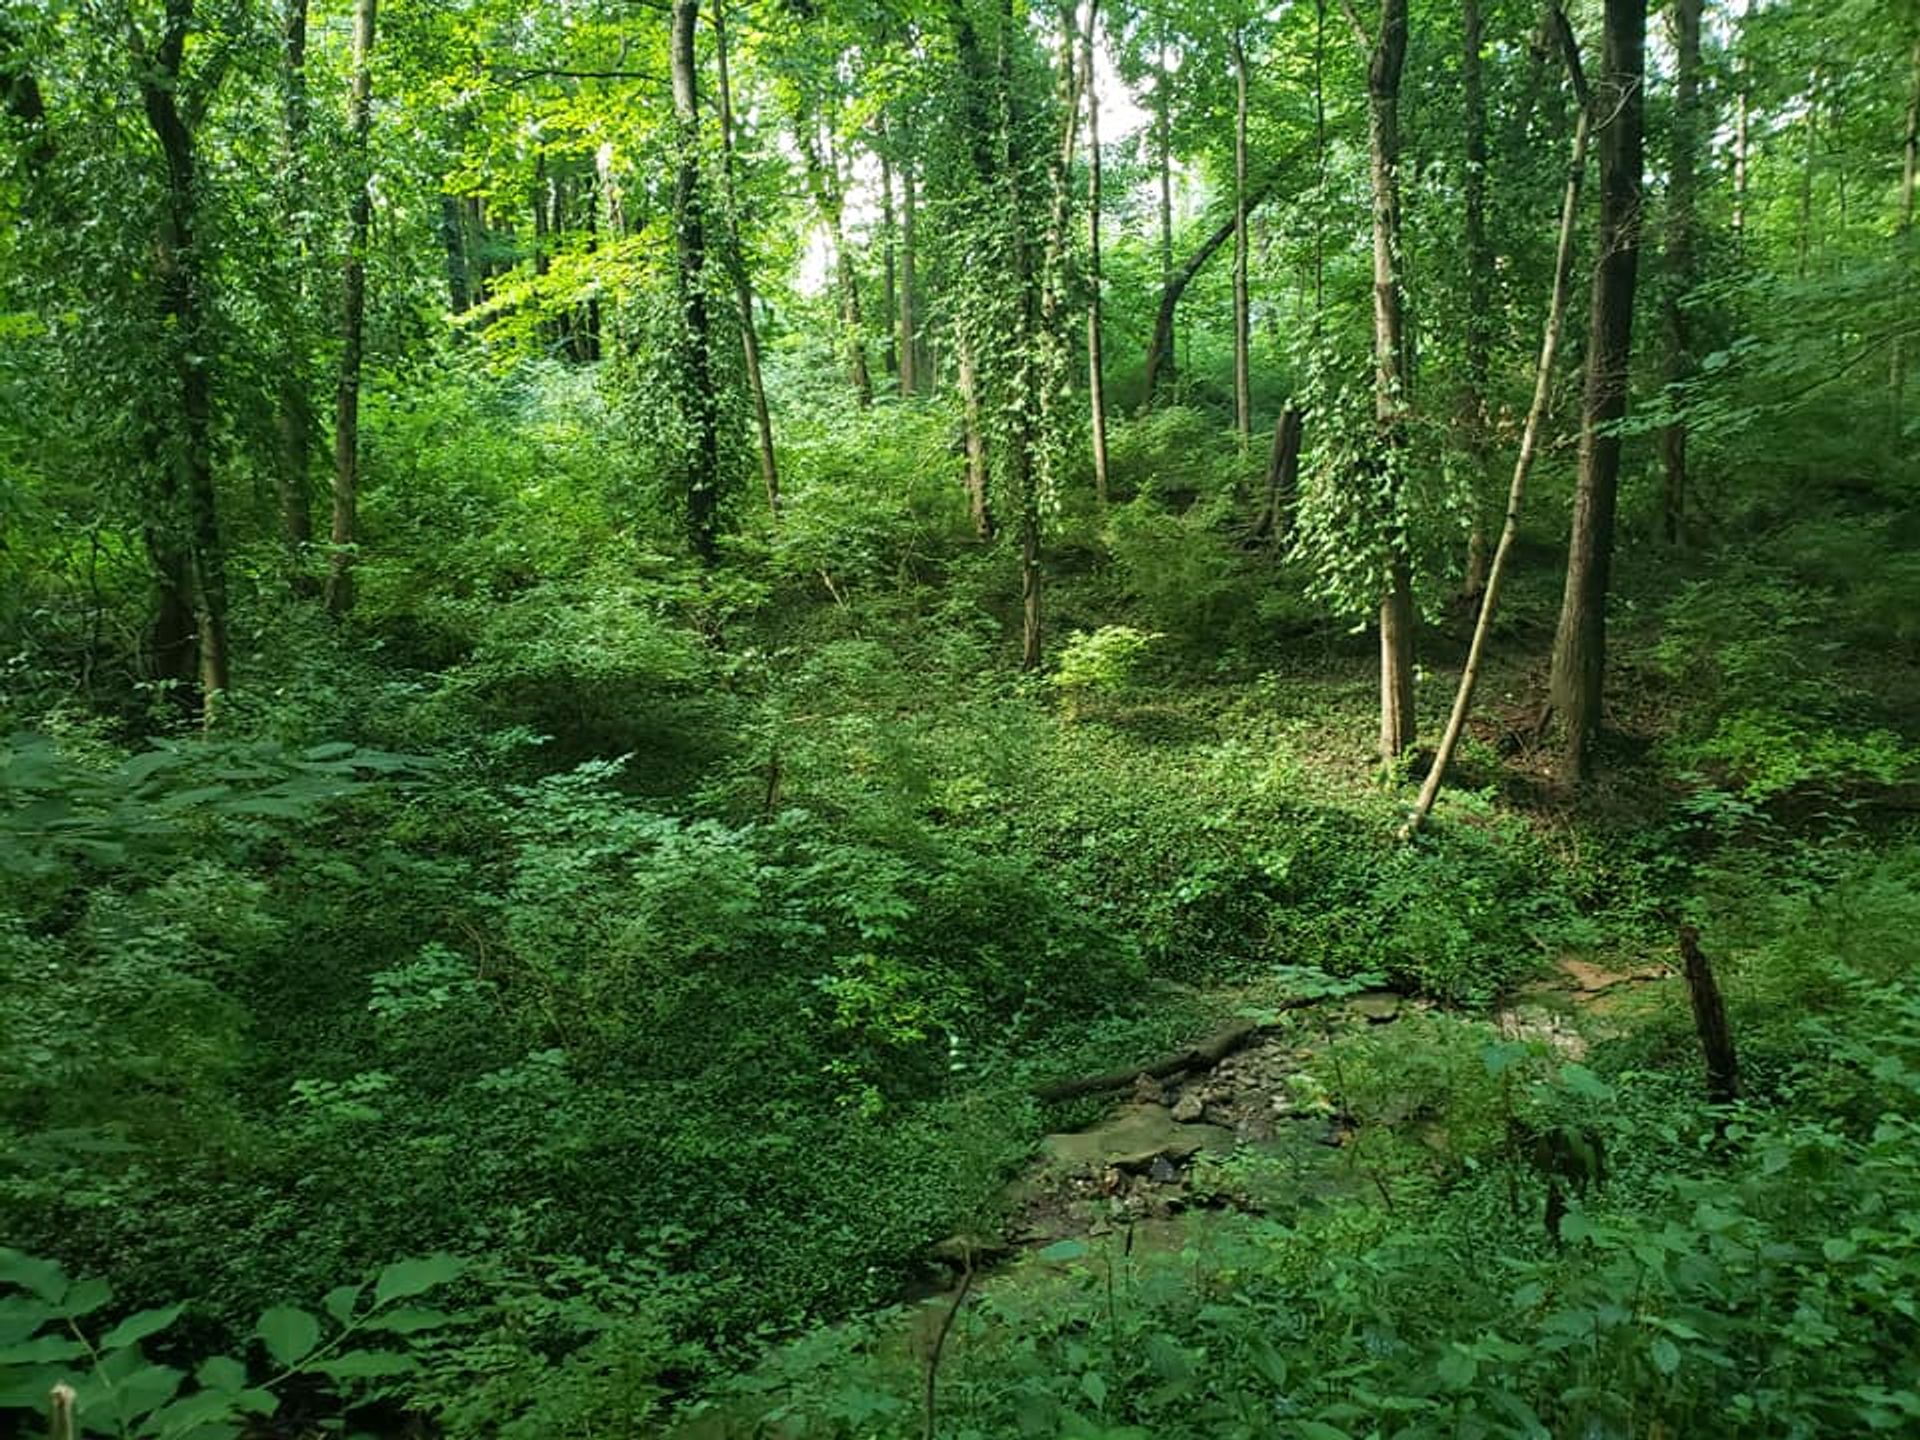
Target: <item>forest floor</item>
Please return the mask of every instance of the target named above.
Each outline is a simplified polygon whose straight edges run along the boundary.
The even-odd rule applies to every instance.
[[[1580,1062],[1594,1043],[1618,1035],[1638,1016],[1688,1003],[1674,969],[1659,963],[1613,969],[1568,955],[1488,1012],[1470,1016],[1388,990],[1367,991],[1276,1011],[1264,986],[1209,991],[1202,1009],[1252,1018],[1252,1031],[1217,1062],[1158,1077],[1143,1072],[1092,1123],[1044,1136],[1029,1166],[1005,1188],[999,1229],[953,1236],[935,1247],[928,1276],[895,1306],[826,1328],[774,1352],[758,1367],[767,1384],[737,1386],[726,1400],[693,1406],[667,1433],[679,1440],[725,1440],[807,1434],[814,1419],[793,1408],[779,1375],[793,1354],[844,1341],[922,1377],[968,1365],[968,1348],[990,1369],[995,1321],[1067,1293],[1089,1267],[1138,1285],[1145,1273],[1169,1267],[1199,1273],[1216,1244],[1247,1224],[1288,1219],[1332,1201],[1374,1198],[1390,1210],[1409,1154],[1444,1154],[1447,1139],[1417,1093],[1374,1099],[1364,1120],[1345,1104],[1339,1051],[1356,1036],[1387,1037],[1438,1013],[1484,1029],[1486,1041],[1542,1045],[1567,1061]],[[1396,1167],[1371,1164],[1362,1134],[1373,1127],[1407,1141]]]

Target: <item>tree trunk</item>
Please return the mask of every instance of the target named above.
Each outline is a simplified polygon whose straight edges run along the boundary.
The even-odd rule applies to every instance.
[[[366,260],[371,217],[371,183],[368,151],[371,119],[371,54],[375,36],[376,0],[355,0],[353,20],[352,69],[348,127],[354,189],[350,205],[348,248],[343,275],[341,335],[342,351],[336,398],[330,566],[326,590],[326,608],[336,616],[350,610],[354,599],[353,568],[357,538],[357,507],[360,476],[358,422],[364,331]]]
[[[1468,308],[1464,333],[1465,385],[1461,409],[1471,472],[1472,511],[1467,563],[1462,589],[1464,597],[1476,601],[1486,588],[1488,563],[1487,516],[1483,493],[1487,455],[1487,408],[1494,257],[1487,231],[1487,111],[1482,60],[1484,37],[1480,0],[1464,0],[1462,67],[1464,138],[1463,216]]]
[[[1646,0],[1605,0],[1603,70],[1595,91],[1595,102],[1610,120],[1598,135],[1600,194],[1598,258],[1594,275],[1577,483],[1564,593],[1552,659],[1551,704],[1563,728],[1562,775],[1570,782],[1584,781],[1590,774],[1593,744],[1601,725],[1605,654],[1605,621],[1610,581],[1621,445],[1616,423],[1625,416],[1638,257],[1642,177],[1644,48]]]
[[[1233,290],[1234,324],[1234,383],[1236,428],[1241,456],[1245,459],[1251,443],[1250,310],[1248,287],[1249,252],[1248,219],[1248,95],[1249,81],[1243,31],[1236,26],[1229,37],[1235,76],[1234,177],[1235,212]]]
[[[161,459],[165,475],[155,521],[148,526],[149,546],[155,557],[160,593],[152,634],[161,676],[184,682],[189,673],[188,612],[193,617],[203,718],[210,719],[217,698],[230,684],[224,544],[219,525],[212,456],[210,342],[204,309],[204,275],[197,237],[199,178],[194,137],[179,107],[185,42],[192,23],[192,0],[167,0],[162,37],[151,56],[142,55],[141,88],[146,119],[160,146],[166,169],[166,197],[155,239],[155,272],[161,309],[169,330],[179,402],[177,441]]]
[[[1163,293],[1171,281],[1173,269],[1171,178],[1171,82],[1165,26],[1163,18],[1159,50],[1159,66],[1154,93],[1154,117],[1158,170],[1158,230],[1160,269]]]
[[[1741,1093],[1737,1057],[1720,992],[1708,960],[1699,948],[1697,928],[1682,924],[1677,937],[1698,1038],[1702,1047],[1709,1099],[1715,1104],[1730,1105],[1737,1101]]]
[[[987,451],[978,374],[971,346],[963,340],[958,352],[958,384],[962,398],[966,457],[966,485],[971,519],[977,536],[984,541],[992,540],[998,531],[989,500]]]
[[[1082,67],[1088,112],[1088,271],[1089,307],[1087,325],[1087,358],[1091,437],[1095,475],[1096,497],[1102,508],[1109,502],[1110,492],[1103,349],[1103,280],[1101,218],[1103,179],[1098,125],[1099,99],[1094,66],[1098,0],[1088,0],[1086,24],[1082,39]]]
[[[898,378],[898,295],[896,265],[896,224],[892,162],[888,153],[886,135],[883,123],[880,159],[882,211],[881,215],[884,323],[883,328],[883,372]]]
[[[921,339],[917,322],[916,177],[911,155],[906,155],[901,164],[901,227],[899,335],[898,339],[900,392],[903,396],[915,394],[920,388],[920,351]]]
[[[1696,170],[1700,144],[1699,74],[1701,62],[1702,0],[1673,0],[1676,60],[1666,216],[1665,281],[1663,300],[1664,379],[1670,405],[1679,405],[1679,387],[1691,374],[1692,365],[1688,318],[1683,304],[1696,283],[1695,242]],[[1677,545],[1684,536],[1687,500],[1687,428],[1684,418],[1677,418],[1661,430],[1661,450],[1664,472],[1664,525],[1667,542]]]
[[[314,425],[306,325],[306,280],[308,254],[305,150],[309,119],[306,71],[307,0],[285,0],[283,13],[282,220],[291,250],[287,276],[285,347],[278,381],[277,430],[278,451],[277,488],[282,534],[298,593],[312,582],[300,570],[312,541],[311,494],[311,460]]]
[[[1145,396],[1141,409],[1149,408],[1156,394],[1174,375],[1174,326],[1179,302],[1195,277],[1235,233],[1237,216],[1231,216],[1203,240],[1199,247],[1162,287],[1155,326],[1145,359]],[[1255,208],[1266,198],[1267,186],[1262,186],[1249,197],[1248,210]]]
[[[1291,536],[1297,492],[1299,463],[1303,438],[1303,415],[1289,403],[1277,419],[1267,469],[1264,507],[1252,533],[1257,540],[1272,540],[1283,547]]]
[[[718,115],[721,130],[724,197],[727,208],[728,262],[741,325],[744,368],[755,419],[758,456],[770,514],[777,520],[780,509],[780,483],[769,409],[763,381],[752,285],[740,236],[734,170],[733,117],[724,0],[713,0],[712,21],[715,37]]]
[[[844,234],[844,191],[830,135],[824,153],[810,117],[801,115],[798,125],[800,144],[817,207],[827,225],[834,256],[834,276],[848,381],[862,407],[871,406],[874,391],[864,345],[864,326],[854,257]]]
[[[719,493],[719,404],[711,369],[711,335],[706,293],[706,235],[700,169],[701,144],[695,40],[699,0],[671,0],[670,64],[675,120],[676,177],[673,201],[677,301],[680,312],[674,343],[679,352],[677,368],[682,414],[691,424],[691,440],[686,462],[687,513],[691,548],[703,566],[716,561]]]
[[[1916,180],[1920,165],[1920,38],[1916,38],[1912,51],[1909,102],[1906,114],[1897,234],[1902,256],[1902,296],[1910,296],[1911,285],[1904,277],[1911,274],[1914,257],[1912,252],[1916,199]],[[1905,420],[1906,343],[1904,335],[1895,339],[1890,367],[1891,425],[1896,440],[1903,431]]]
[[[1408,41],[1408,0],[1383,0],[1368,70],[1368,106],[1372,200],[1375,385],[1381,463],[1389,469],[1384,528],[1388,536],[1385,583],[1380,608],[1380,752],[1384,763],[1392,763],[1415,743],[1413,633],[1415,619],[1411,582],[1411,563],[1400,528],[1397,472],[1405,445],[1405,410],[1410,380],[1400,275],[1399,94]]]
[[[1573,263],[1574,237],[1586,167],[1592,112],[1577,46],[1562,12],[1556,7],[1552,16],[1560,29],[1569,78],[1579,105],[1561,212],[1549,308],[1535,376],[1535,384],[1508,493],[1505,521],[1486,576],[1474,632],[1449,719],[1411,815],[1400,833],[1403,840],[1417,833],[1432,810],[1469,716],[1510,553],[1517,538],[1522,505],[1550,401],[1553,372],[1563,331]]]

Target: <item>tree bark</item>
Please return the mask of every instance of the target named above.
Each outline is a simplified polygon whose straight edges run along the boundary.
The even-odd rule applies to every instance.
[[[1380,754],[1389,764],[1413,746],[1416,738],[1413,648],[1414,611],[1410,560],[1400,526],[1397,472],[1405,446],[1405,410],[1410,382],[1400,272],[1399,95],[1408,42],[1408,0],[1382,0],[1368,71],[1368,107],[1372,201],[1375,385],[1381,463],[1389,469],[1384,526],[1387,537],[1386,574],[1379,615],[1380,669]]]
[[[168,325],[178,397],[177,442],[162,460],[162,493],[147,532],[160,589],[153,630],[160,676],[184,682],[192,672],[190,632],[197,642],[202,714],[209,721],[216,701],[230,684],[225,559],[214,480],[211,427],[212,386],[204,296],[204,271],[197,236],[200,179],[194,135],[181,109],[185,42],[193,21],[191,0],[167,0],[161,37],[151,55],[140,53],[143,110],[162,152],[166,173],[165,198],[155,238],[155,273],[161,311]]]
[[[1592,749],[1601,725],[1605,656],[1605,630],[1622,440],[1616,427],[1626,413],[1633,310],[1637,277],[1642,183],[1644,49],[1646,0],[1605,0],[1602,72],[1595,89],[1595,102],[1610,119],[1598,135],[1600,198],[1598,254],[1593,286],[1577,485],[1564,591],[1552,660],[1551,705],[1563,729],[1562,776],[1570,782],[1584,781],[1591,773]]]
[[[711,566],[717,558],[719,486],[719,404],[711,368],[711,331],[706,292],[706,235],[700,168],[701,145],[695,41],[699,0],[671,0],[670,63],[675,121],[675,181],[673,215],[679,324],[674,338],[682,414],[691,424],[690,451],[685,458],[689,543],[700,563]]]
[[[988,461],[978,373],[971,345],[963,340],[958,351],[958,384],[962,400],[966,463],[965,482],[971,519],[977,537],[983,541],[991,541],[998,531],[990,503],[988,481]]]
[[[744,368],[755,419],[757,445],[764,490],[772,517],[778,519],[781,501],[779,475],[769,408],[763,381],[752,285],[740,236],[734,169],[733,116],[724,0],[713,0],[712,18],[715,40],[718,116],[721,130],[724,197],[727,209],[728,263],[740,319]]]
[[[815,202],[828,228],[834,255],[834,276],[848,382],[862,408],[872,405],[873,388],[864,345],[864,326],[854,257],[844,234],[844,192],[831,136],[824,152],[810,116],[802,114],[796,128]]]
[[[1162,286],[1155,326],[1145,358],[1145,397],[1141,409],[1150,408],[1154,398],[1174,375],[1174,326],[1178,305],[1194,278],[1235,233],[1237,218],[1231,215],[1205,238],[1189,258]],[[1271,188],[1263,184],[1248,197],[1248,211],[1260,206]]]
[[[1577,47],[1563,14],[1556,6],[1553,16],[1560,31],[1569,77],[1579,106],[1562,204],[1550,301],[1531,400],[1509,489],[1505,520],[1487,572],[1471,643],[1447,724],[1411,814],[1400,833],[1404,840],[1418,833],[1433,808],[1469,716],[1509,558],[1518,535],[1521,510],[1550,401],[1553,372],[1563,331],[1571,279],[1575,231],[1586,165],[1593,114]]]
[[[360,476],[358,418],[364,338],[366,259],[371,218],[371,184],[368,152],[371,120],[371,54],[375,36],[376,0],[356,0],[353,15],[352,64],[348,135],[353,162],[354,190],[350,204],[348,248],[343,275],[341,325],[342,354],[336,396],[330,561],[326,592],[326,608],[337,616],[351,609],[354,599],[353,569],[357,539],[357,508]]]
[[[1290,403],[1282,411],[1276,422],[1267,469],[1264,506],[1253,532],[1255,540],[1269,540],[1283,546],[1291,536],[1303,434],[1303,415]]]
[[[308,0],[285,0],[283,11],[282,219],[292,251],[287,271],[285,348],[278,383],[277,429],[278,451],[277,489],[282,533],[297,592],[311,593],[312,580],[300,572],[312,541],[311,469],[314,423],[307,335],[306,278],[308,263],[306,148],[309,119],[306,68]]]
[[[1677,936],[1697,1034],[1702,1048],[1709,1098],[1716,1104],[1728,1105],[1737,1101],[1741,1093],[1737,1057],[1720,992],[1708,960],[1700,949],[1698,931],[1693,925],[1681,925]]]
[[[1462,588],[1464,597],[1477,600],[1487,585],[1488,551],[1483,483],[1487,459],[1487,408],[1494,257],[1487,230],[1487,111],[1482,58],[1484,38],[1480,0],[1464,0],[1462,67],[1464,139],[1463,214],[1468,309],[1464,333],[1465,389],[1462,398],[1462,417],[1471,468],[1472,513],[1466,570]]]
[[[912,156],[903,156],[901,167],[901,229],[899,339],[899,389],[903,396],[912,395],[920,389],[920,338],[917,320],[917,265],[916,242],[917,215],[916,176]]]
[[[1920,167],[1920,38],[1916,38],[1912,50],[1909,102],[1906,114],[1897,234],[1903,261],[1902,296],[1910,296],[1911,285],[1904,277],[1911,273],[1914,258],[1912,252],[1916,199],[1916,180]],[[1904,335],[1894,340],[1890,371],[1892,433],[1896,438],[1902,433],[1905,421],[1906,344]]]
[[[893,168],[883,121],[880,161],[882,210],[881,217],[882,235],[883,305],[884,311],[882,368],[885,374],[898,378],[898,302],[896,246],[896,221],[894,199]]]
[[[1249,252],[1248,219],[1248,97],[1249,81],[1243,31],[1236,25],[1229,38],[1235,77],[1234,178],[1235,211],[1233,288],[1234,326],[1234,382],[1236,431],[1243,460],[1251,444],[1250,313],[1248,286]]]
[[[1666,215],[1665,266],[1663,304],[1664,376],[1669,405],[1679,405],[1679,388],[1691,374],[1692,362],[1688,319],[1684,303],[1696,283],[1696,174],[1700,145],[1699,75],[1701,63],[1702,0],[1675,0],[1672,11],[1676,59]],[[1661,451],[1664,473],[1664,529],[1669,544],[1678,544],[1684,536],[1688,490],[1686,421],[1678,417],[1661,430]]]
[[[1085,30],[1082,39],[1082,66],[1088,113],[1088,286],[1087,355],[1091,437],[1097,501],[1103,508],[1110,499],[1109,464],[1103,354],[1103,279],[1101,210],[1103,202],[1103,181],[1099,134],[1099,101],[1094,62],[1099,0],[1088,0]]]

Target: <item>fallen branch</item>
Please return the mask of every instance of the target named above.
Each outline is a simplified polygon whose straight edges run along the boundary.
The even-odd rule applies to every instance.
[[[1267,1026],[1252,1022],[1240,1022],[1191,1047],[1164,1055],[1145,1063],[1125,1066],[1095,1075],[1051,1082],[1035,1087],[1033,1094],[1042,1101],[1056,1102],[1122,1089],[1132,1084],[1141,1075],[1162,1078],[1181,1072],[1211,1069],[1231,1054],[1242,1048]],[[1311,1002],[1303,999],[1285,1002],[1280,1009],[1291,1009]]]

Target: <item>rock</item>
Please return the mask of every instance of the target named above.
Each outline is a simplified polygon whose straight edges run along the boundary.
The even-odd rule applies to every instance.
[[[956,1266],[969,1264],[976,1266],[1001,1258],[1010,1252],[1012,1247],[1004,1235],[963,1232],[948,1237],[934,1244],[930,1252],[934,1259]]]
[[[1166,1092],[1164,1085],[1152,1076],[1143,1073],[1135,1079],[1134,1099],[1137,1104],[1165,1105]]]
[[[1179,1163],[1204,1150],[1228,1151],[1234,1143],[1232,1132],[1217,1126],[1175,1123],[1166,1109],[1158,1104],[1138,1104],[1125,1108],[1098,1127],[1084,1132],[1048,1135],[1041,1146],[1050,1162],[1072,1171],[1109,1167],[1132,1174],[1148,1170],[1157,1156]]]
[[[1154,1183],[1164,1185],[1178,1182],[1181,1174],[1165,1156],[1154,1157],[1148,1173],[1150,1178]]]
[[[1391,991],[1370,991],[1355,996],[1348,1002],[1351,1012],[1363,1018],[1370,1024],[1389,1023],[1398,1017],[1402,1003],[1402,997]]]
[[[1171,1109],[1171,1117],[1175,1122],[1185,1124],[1195,1123],[1201,1120],[1204,1109],[1204,1103],[1199,1095],[1191,1091],[1180,1096]]]

